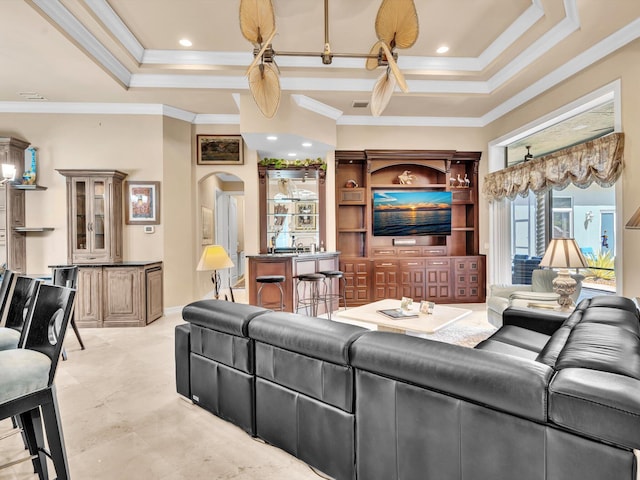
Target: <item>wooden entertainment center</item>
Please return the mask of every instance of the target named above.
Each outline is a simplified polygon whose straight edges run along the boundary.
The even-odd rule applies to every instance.
[[[386,298],[412,297],[415,301],[426,300],[442,303],[484,302],[486,297],[485,276],[485,256],[479,254],[478,213],[478,166],[482,152],[472,152],[433,150],[362,150],[358,151],[336,151],[336,222],[337,248],[340,252],[340,269],[345,273],[347,305],[352,306],[361,305]],[[394,191],[451,192],[451,222],[450,234],[386,235],[373,235],[373,196],[375,191]]]

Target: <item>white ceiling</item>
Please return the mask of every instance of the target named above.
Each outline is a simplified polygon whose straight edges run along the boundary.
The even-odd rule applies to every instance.
[[[252,60],[252,45],[240,35],[237,0],[0,0],[0,59],[0,111],[162,113],[196,123],[239,123],[238,94],[249,92],[244,70]],[[640,36],[640,0],[415,0],[421,29],[415,46],[399,51],[398,63],[407,78],[410,93],[396,92],[381,117],[372,117],[368,109],[353,108],[353,101],[368,101],[373,84],[383,70],[366,71],[363,60],[336,58],[327,66],[318,58],[276,56],[283,94],[305,95],[336,118],[337,124],[483,126]],[[274,51],[321,52],[324,45],[323,0],[274,0],[278,33],[273,42]],[[367,54],[376,40],[374,23],[380,0],[334,0],[329,2],[330,45],[333,52]],[[442,44],[450,45],[450,52],[439,56],[434,50]],[[191,49],[179,46],[178,41],[185,36],[193,42]],[[47,100],[27,100],[23,93],[37,93]]]

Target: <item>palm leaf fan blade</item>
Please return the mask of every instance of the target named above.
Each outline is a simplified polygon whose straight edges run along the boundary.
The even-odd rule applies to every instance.
[[[240,28],[244,37],[253,44],[261,44],[272,34],[275,29],[275,18],[273,6],[271,0],[241,0],[239,12]]]
[[[373,89],[370,106],[372,115],[376,117],[380,116],[388,104],[390,100],[396,85],[395,77],[391,75],[389,69],[386,69],[384,73],[379,77]]]
[[[419,31],[419,26],[417,12],[413,0],[383,0],[376,17],[375,28],[378,39],[387,43],[388,45],[400,48],[408,48],[412,46],[417,39]]]
[[[408,86],[404,78],[404,76],[397,65],[387,44],[383,41],[381,41],[381,46],[384,51],[387,58],[389,67],[403,92],[408,92]]]
[[[373,45],[370,51],[369,55],[376,57],[369,57],[366,59],[365,66],[367,70],[375,70],[379,66],[377,57],[380,49],[380,40]]]
[[[265,117],[272,118],[275,114],[278,108],[280,99],[280,87],[278,75],[273,67],[269,64],[261,64],[255,66],[249,73],[249,86],[253,97],[258,107]]]

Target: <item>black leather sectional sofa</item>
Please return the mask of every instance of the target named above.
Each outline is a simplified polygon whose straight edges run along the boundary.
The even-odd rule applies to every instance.
[[[256,436],[291,453],[332,478],[371,480],[418,479],[565,480],[637,480],[637,459],[633,449],[640,449],[640,323],[635,303],[623,297],[605,296],[583,301],[569,317],[539,310],[507,308],[502,329],[473,349],[393,333],[373,332],[347,324],[214,300],[199,301],[184,307],[183,317],[188,323],[176,327],[176,377],[178,393]]]

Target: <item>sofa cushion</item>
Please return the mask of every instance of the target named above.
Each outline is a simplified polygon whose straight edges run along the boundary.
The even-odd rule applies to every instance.
[[[489,339],[486,339],[475,347],[476,349],[509,355],[530,360],[535,360],[538,353],[528,349],[502,342]]]
[[[543,363],[554,368],[558,357],[564,347],[571,332],[571,328],[569,327],[563,326],[552,335],[547,343],[537,356],[536,361]]]
[[[247,336],[247,324],[255,317],[269,311],[263,308],[244,304],[240,304],[221,300],[209,299],[194,302],[184,307],[182,314],[184,320],[193,324],[206,328],[239,336]]]
[[[589,307],[602,307],[600,306],[626,310],[634,314],[638,317],[639,314],[635,304],[631,299],[625,297],[612,295],[603,295],[601,296],[597,296],[590,299],[587,299],[583,302],[588,302]]]
[[[610,307],[594,307],[586,309],[582,316],[581,324],[590,323],[594,323],[612,325],[627,330],[636,335],[640,335],[640,324],[636,315],[630,312],[616,308]]]
[[[540,352],[550,339],[550,336],[520,327],[509,325],[505,325],[493,334],[488,340],[504,343],[529,350],[537,353]]]
[[[635,334],[623,328],[607,324],[589,323],[582,322],[573,328],[564,348],[560,353],[555,366],[556,370],[575,367],[586,368],[628,376],[640,380],[640,338]]]

